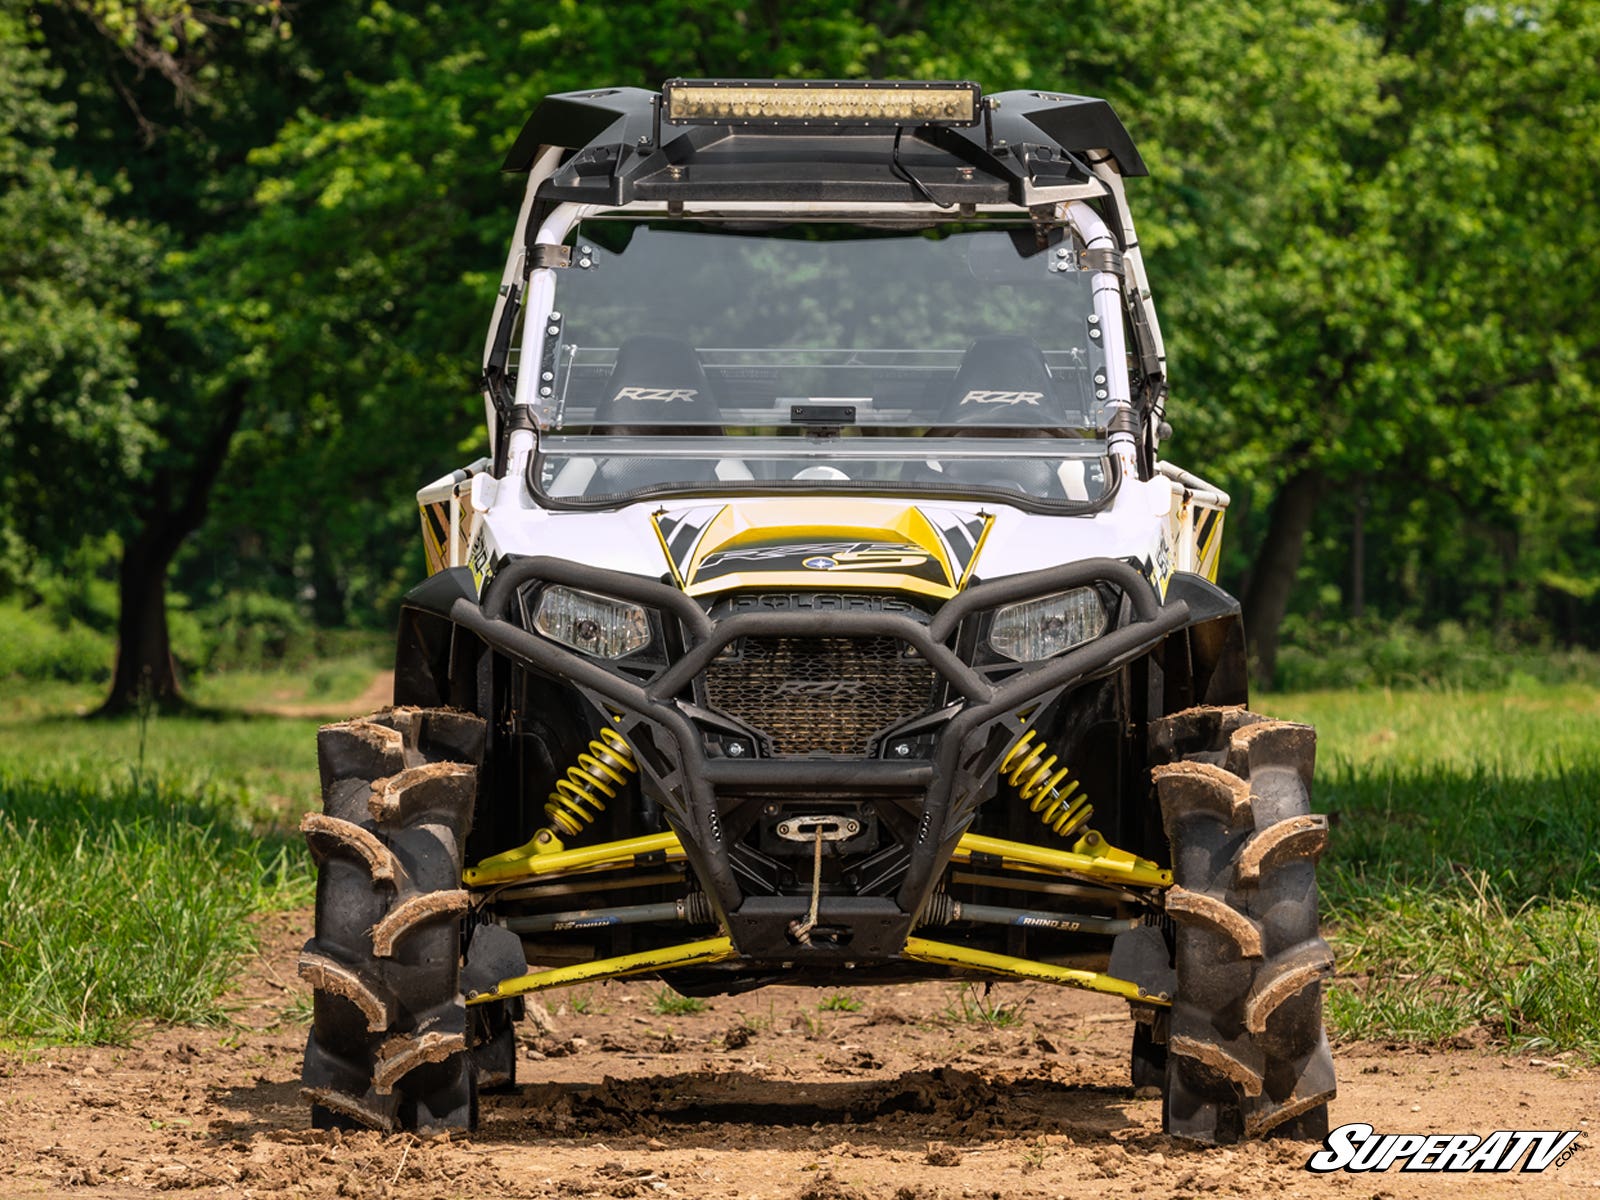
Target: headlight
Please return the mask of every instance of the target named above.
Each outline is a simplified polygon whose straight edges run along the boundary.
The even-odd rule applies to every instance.
[[[598,658],[617,659],[644,647],[652,641],[646,609],[638,605],[562,586],[551,586],[542,593],[533,622],[534,628],[549,639]]]
[[[1008,606],[996,611],[989,635],[990,646],[1004,657],[1020,662],[1043,660],[1095,639],[1105,631],[1108,615],[1096,589],[1084,587],[1034,600]]]

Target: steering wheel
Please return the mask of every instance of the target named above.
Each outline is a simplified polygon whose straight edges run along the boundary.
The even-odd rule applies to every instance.
[[[849,481],[850,477],[843,471],[836,467],[824,465],[816,465],[804,469],[792,477],[795,480],[836,481]]]

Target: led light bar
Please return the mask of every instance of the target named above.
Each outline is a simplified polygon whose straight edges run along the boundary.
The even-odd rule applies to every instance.
[[[691,80],[675,79],[663,85],[663,117],[670,124],[879,126],[976,125],[981,118],[981,88],[969,82],[883,81],[868,82]]]

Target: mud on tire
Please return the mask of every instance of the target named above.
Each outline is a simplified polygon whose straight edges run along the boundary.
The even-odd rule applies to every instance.
[[[462,923],[469,897],[461,887],[463,844],[471,822],[484,736],[483,722],[474,716],[443,710],[395,708],[361,719],[322,727],[317,738],[324,811],[307,815],[301,827],[319,867],[314,937],[304,947],[298,973],[314,988],[313,1021],[305,1055],[302,1096],[311,1104],[313,1126],[419,1130],[470,1129],[476,1121],[476,1089],[460,980]]]
[[[1174,885],[1167,895],[1167,912],[1176,924],[1177,995],[1171,1012],[1163,1093],[1163,1127],[1170,1134],[1218,1144],[1269,1133],[1319,1139],[1328,1131],[1327,1103],[1335,1093],[1334,1069],[1322,1019],[1322,980],[1333,969],[1333,954],[1320,936],[1315,865],[1327,843],[1327,819],[1308,810],[1316,738],[1312,727],[1267,719],[1238,707],[1189,709],[1156,722],[1151,730],[1153,773],[1172,850]]]

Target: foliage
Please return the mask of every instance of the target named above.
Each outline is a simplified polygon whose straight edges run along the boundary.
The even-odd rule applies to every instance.
[[[1027,993],[1018,997],[1008,989],[999,996],[993,995],[996,985],[969,983],[954,989],[943,1013],[947,1021],[980,1025],[995,1029],[1008,1028],[1021,1023],[1024,1018],[1022,1009],[1028,999]]]
[[[0,602],[0,679],[29,680],[52,680],[102,683],[109,678],[113,647],[110,637],[76,621],[57,622],[40,608],[25,608],[11,601]]]
[[[93,690],[46,683],[0,689],[0,769],[22,777],[109,780],[119,785],[137,775],[208,788],[241,819],[291,826],[319,803],[316,762],[304,749],[313,743],[320,720],[314,716],[281,717],[251,714],[250,709],[270,705],[291,681],[282,676],[229,676],[221,676],[200,694],[208,700],[224,698],[234,707],[197,710],[203,715],[166,716],[153,714],[89,723],[71,717],[94,699]]]
[[[270,593],[320,625],[383,620],[418,571],[412,491],[485,449],[471,378],[517,195],[494,164],[541,94],[608,83],[653,85],[671,74],[972,77],[994,90],[1036,85],[1111,97],[1153,171],[1130,184],[1172,354],[1174,456],[1218,478],[1236,495],[1224,576],[1242,594],[1289,562],[1292,612],[1371,612],[1428,626],[1441,618],[1593,641],[1600,601],[1600,504],[1587,484],[1600,466],[1594,419],[1600,324],[1592,320],[1600,207],[1585,190],[1600,135],[1600,9],[1581,3],[1380,5],[1368,0],[1290,0],[1274,4],[1147,0],[1059,16],[1010,0],[985,5],[977,38],[972,7],[947,0],[808,0],[781,6],[739,0],[457,5],[340,0],[288,9],[275,0],[0,0],[0,385],[0,587],[67,553],[88,530],[119,529],[126,559],[164,571],[171,546],[188,542],[174,575],[197,612],[241,594]],[[1268,522],[1293,480],[1321,496],[1302,528]],[[98,483],[68,503],[43,503],[65,461]],[[1356,522],[1362,522],[1361,585],[1350,579]]]
[[[275,678],[277,689],[306,690],[307,698],[357,696],[371,681],[372,673],[392,660],[392,646],[387,635],[358,630],[326,630],[311,625],[299,607],[268,593],[231,593],[199,610],[184,608],[180,596],[169,615],[174,659],[200,690],[193,698],[204,703],[207,691],[215,691],[233,705],[240,701],[239,678],[243,671]],[[115,652],[113,620],[98,608],[106,597],[91,594],[89,612],[79,606],[85,598],[78,581],[65,576],[48,576],[39,581],[44,596],[32,604],[15,597],[0,601],[0,681],[57,681],[103,685],[109,679]]]
[[[1376,617],[1314,620],[1294,615],[1285,624],[1286,645],[1279,655],[1275,683],[1288,692],[1338,688],[1454,688],[1493,689],[1526,682],[1600,684],[1600,655],[1588,650],[1559,648],[1518,629],[1469,628],[1445,619],[1430,630]]]
[[[1470,876],[1460,888],[1445,892],[1412,888],[1381,897],[1363,897],[1340,912],[1342,969],[1354,978],[1328,995],[1328,1020],[1348,1037],[1393,1038],[1438,1043],[1477,1036],[1538,1052],[1576,1050],[1600,1064],[1600,990],[1593,985],[1600,972],[1600,904],[1577,896],[1509,905],[1500,890]]]
[[[0,0],[0,546],[6,551],[0,582],[19,579],[37,552],[73,548],[95,521],[115,512],[115,491],[64,485],[59,472],[68,462],[83,480],[122,480],[136,476],[150,447],[147,426],[153,404],[138,391],[136,343],[140,331],[132,292],[153,270],[157,240],[147,224],[108,215],[119,179],[98,180],[62,161],[58,151],[71,130],[72,106],[50,96],[65,85],[63,73],[51,65],[21,0]]]

